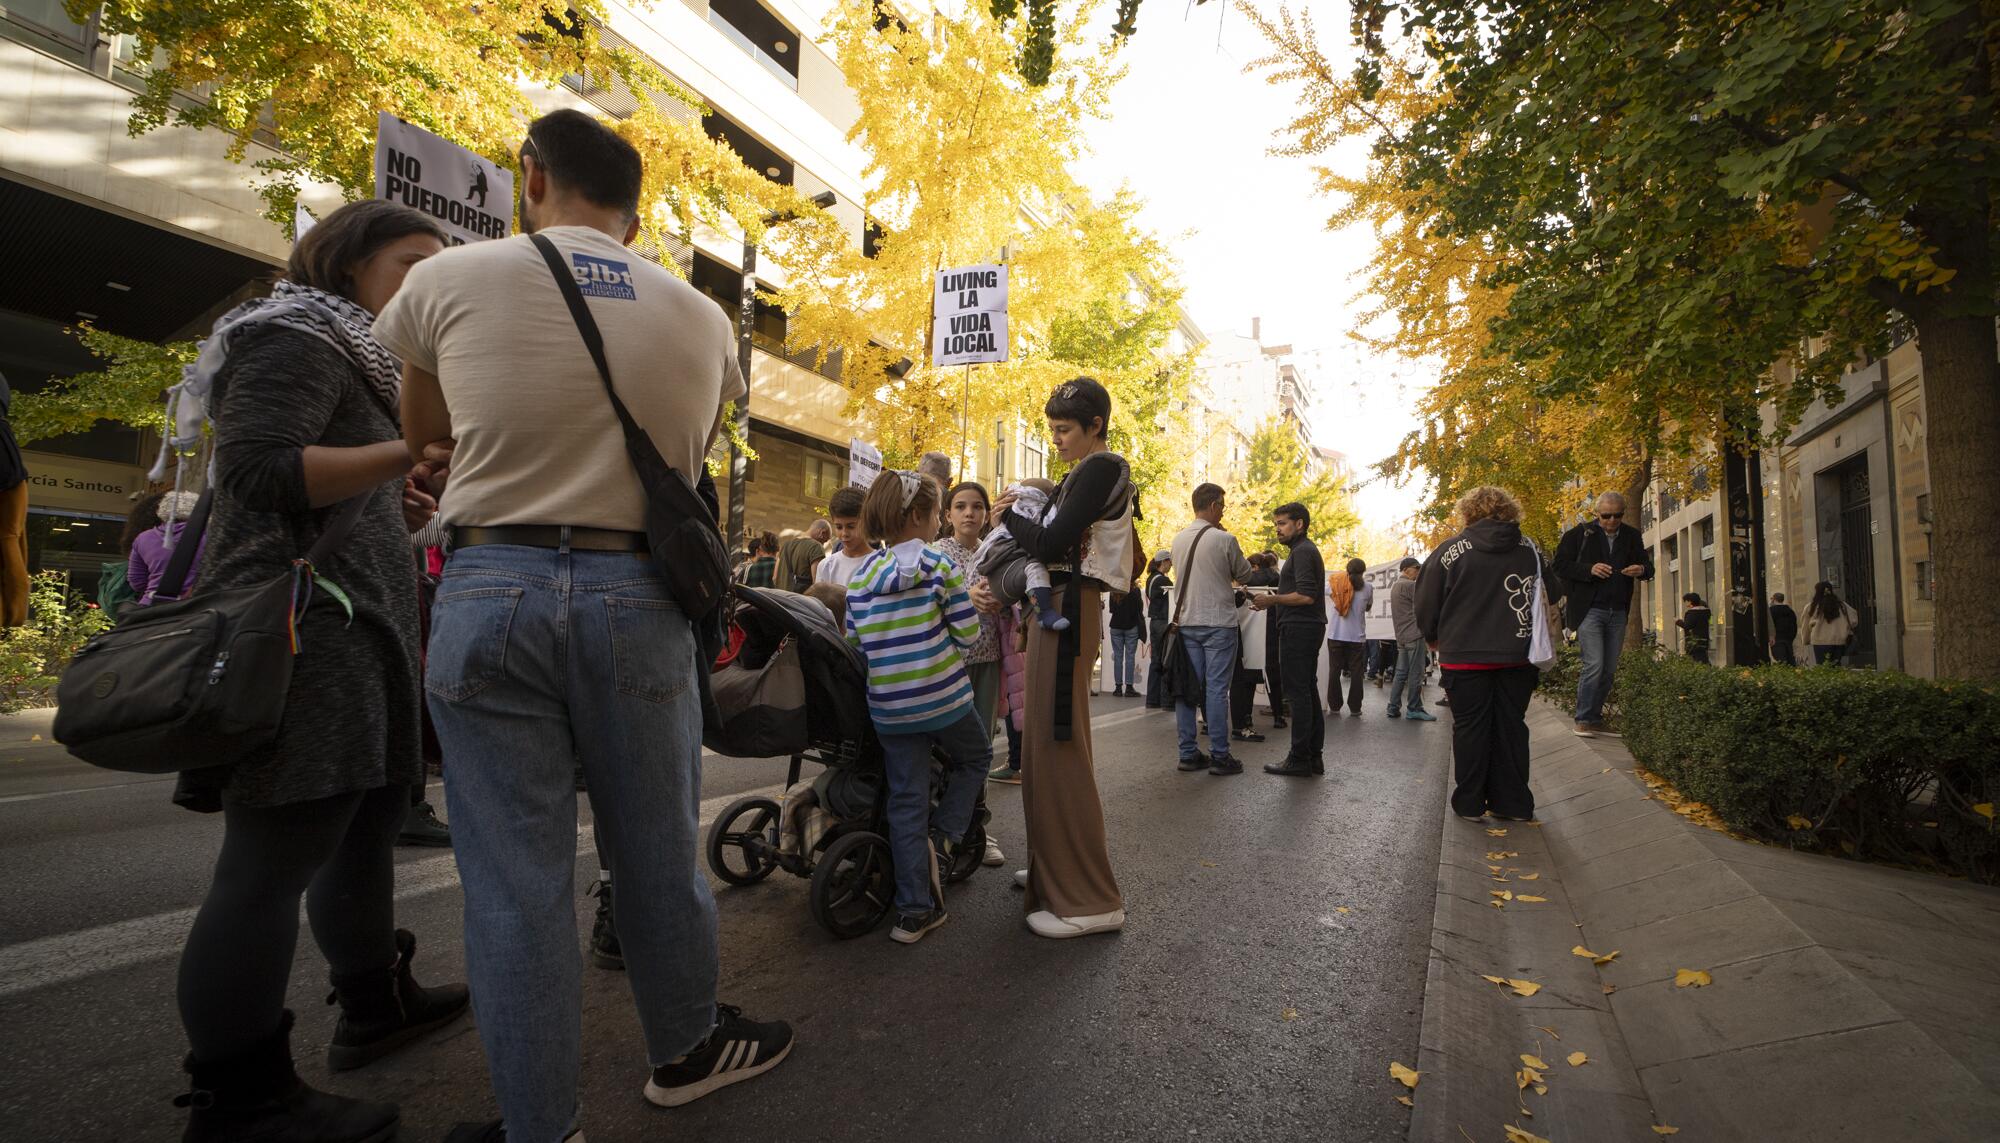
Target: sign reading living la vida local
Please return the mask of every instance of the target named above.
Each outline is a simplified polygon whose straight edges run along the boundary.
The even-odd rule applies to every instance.
[[[933,365],[946,366],[1005,362],[1008,358],[1008,271],[1005,265],[983,264],[938,271],[934,295]]]
[[[509,235],[514,203],[513,173],[462,147],[387,113],[380,113],[375,153],[375,197],[410,207],[437,220],[455,245]]]

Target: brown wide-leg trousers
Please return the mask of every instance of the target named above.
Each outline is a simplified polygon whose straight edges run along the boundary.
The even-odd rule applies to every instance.
[[[1124,905],[1109,859],[1102,808],[1094,774],[1089,717],[1088,654],[1074,663],[1071,694],[1074,726],[1069,741],[1055,740],[1054,700],[1061,633],[1044,630],[1031,620],[1027,625],[1026,713],[1022,749],[1022,793],[1030,856],[1025,911],[1046,910],[1060,917],[1092,916],[1122,910]],[[1102,635],[1098,590],[1082,588],[1078,637],[1083,648],[1096,648]],[[1058,595],[1075,587],[1057,587]]]

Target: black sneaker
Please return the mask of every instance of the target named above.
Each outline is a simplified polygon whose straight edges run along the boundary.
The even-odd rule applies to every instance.
[[[1226,757],[1213,761],[1209,769],[1209,774],[1217,776],[1229,776],[1243,773],[1243,765],[1233,757]]]
[[[655,1068],[643,1092],[648,1101],[663,1107],[679,1107],[731,1084],[763,1074],[784,1060],[795,1043],[791,1027],[785,1022],[758,1023],[743,1018],[741,1009],[731,1005],[717,1004],[718,1023],[703,1044],[678,1061]]]
[[[929,932],[941,926],[948,919],[948,915],[942,908],[935,908],[923,914],[901,916],[890,932],[891,939],[901,944],[913,944],[919,941]]]
[[[1259,743],[1266,741],[1266,735],[1247,728],[1232,731],[1232,740],[1237,741]]]
[[[625,966],[621,945],[616,931],[610,881],[600,880],[588,891],[599,900],[589,946],[592,962],[599,967],[610,970],[623,970]]]
[[[438,819],[433,807],[426,801],[410,805],[395,843],[400,846],[451,847],[451,838],[448,826]]]
[[[1198,752],[1194,755],[1180,760],[1177,769],[1183,772],[1194,772],[1208,769],[1212,763],[1207,756]]]

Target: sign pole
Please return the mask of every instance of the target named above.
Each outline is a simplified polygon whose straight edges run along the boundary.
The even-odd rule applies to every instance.
[[[959,454],[958,470],[962,477],[965,472],[968,448],[969,416],[969,389],[973,366],[968,363],[964,368],[961,415],[961,443]]]

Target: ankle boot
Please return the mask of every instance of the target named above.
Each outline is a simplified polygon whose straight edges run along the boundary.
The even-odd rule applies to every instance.
[[[343,1011],[328,1050],[328,1066],[336,1072],[361,1067],[458,1018],[469,1006],[468,988],[456,983],[425,988],[416,983],[409,968],[417,945],[413,933],[400,929],[394,934],[399,956],[394,965],[347,976],[335,976],[328,1004],[338,1002]]]
[[[305,1084],[296,1074],[288,1042],[294,1014],[286,1009],[280,1027],[264,1041],[232,1057],[206,1063],[189,1054],[184,1065],[191,1077],[191,1091],[174,1099],[175,1106],[191,1109],[182,1143],[382,1143],[395,1137],[400,1113],[394,1105],[359,1101],[319,1091]]]
[[[601,880],[594,883],[589,893],[599,899],[589,947],[592,962],[598,967],[610,970],[623,970],[625,966],[622,950],[616,930],[611,881]]]

